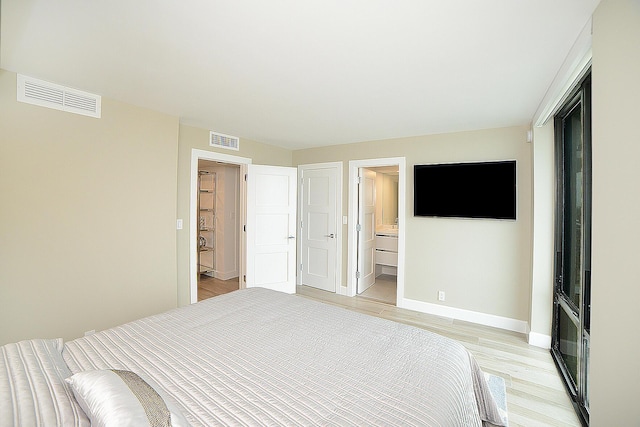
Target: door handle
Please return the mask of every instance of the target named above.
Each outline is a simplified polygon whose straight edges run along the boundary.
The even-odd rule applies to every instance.
[[[332,232],[332,234],[325,235],[325,237],[334,238],[335,238],[335,236]]]
[[[295,236],[288,236],[288,239],[295,239]]]

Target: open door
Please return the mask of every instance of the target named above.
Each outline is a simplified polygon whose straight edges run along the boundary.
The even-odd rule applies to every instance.
[[[357,293],[360,294],[370,287],[375,281],[375,223],[376,189],[375,185],[376,173],[370,170],[363,168],[359,168],[358,201],[358,223],[357,227],[358,235],[358,269],[356,274],[357,280]]]
[[[246,287],[262,287],[288,293],[296,293],[296,215],[297,173],[296,168],[256,165],[249,164],[247,178],[246,233]]]

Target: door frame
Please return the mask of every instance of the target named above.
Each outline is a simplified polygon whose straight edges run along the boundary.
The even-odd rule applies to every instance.
[[[198,222],[197,218],[198,214],[197,209],[197,194],[198,160],[204,160],[239,165],[240,169],[239,201],[240,203],[240,221],[238,221],[240,239],[238,260],[239,276],[239,285],[241,289],[245,287],[243,277],[245,272],[246,264],[244,257],[246,250],[246,240],[243,232],[242,232],[245,221],[246,213],[246,183],[242,177],[246,172],[246,165],[252,163],[252,159],[221,153],[198,149],[191,149],[190,178],[189,242],[190,303],[196,303],[198,299],[197,285],[198,281],[197,248],[197,226]]]
[[[401,308],[404,298],[405,276],[405,247],[406,219],[406,157],[391,157],[349,161],[349,204],[348,227],[348,256],[347,285],[346,289],[346,296],[356,296],[356,280],[358,245],[356,226],[358,219],[358,191],[357,184],[359,168],[367,168],[389,166],[398,166],[399,170],[398,195],[398,265],[396,305]]]
[[[300,222],[305,216],[303,210],[303,198],[304,186],[302,180],[304,170],[323,169],[335,169],[337,173],[336,176],[336,208],[335,212],[336,218],[336,260],[335,293],[345,295],[345,289],[342,285],[342,261],[343,233],[342,231],[344,223],[342,215],[343,187],[343,161],[331,162],[298,165],[299,188],[298,207],[298,231],[300,228]],[[301,245],[302,238],[299,238],[297,244],[297,257],[299,264],[302,258]],[[301,286],[302,274],[297,274],[297,284]]]

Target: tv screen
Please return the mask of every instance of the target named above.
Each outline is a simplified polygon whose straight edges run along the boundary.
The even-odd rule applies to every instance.
[[[516,160],[508,161],[442,164],[414,165],[414,216],[474,218],[507,219],[516,220]]]

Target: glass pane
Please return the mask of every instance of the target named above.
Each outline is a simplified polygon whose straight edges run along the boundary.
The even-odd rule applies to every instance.
[[[584,360],[583,358],[584,366],[584,406],[588,411],[590,407],[590,400],[589,402],[590,394],[590,384],[589,380],[590,370],[590,341],[588,335],[585,334],[584,345]]]
[[[562,307],[559,310],[558,326],[559,338],[559,342],[558,347],[568,371],[572,378],[574,385],[577,384],[578,372],[578,330]]]
[[[563,292],[578,308],[580,304],[580,296],[582,277],[582,213],[583,190],[582,186],[583,178],[583,155],[581,110],[578,105],[565,119],[563,128],[564,152],[564,166],[565,170],[564,179],[564,199],[565,204],[564,229]]]

